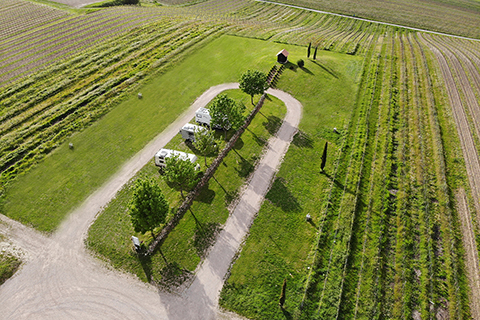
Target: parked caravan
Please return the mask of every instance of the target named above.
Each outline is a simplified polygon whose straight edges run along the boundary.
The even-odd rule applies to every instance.
[[[183,139],[187,140],[191,142],[195,142],[195,134],[196,130],[198,132],[205,130],[205,128],[204,127],[193,124],[187,123],[180,129],[179,134],[181,134]]]
[[[195,118],[196,122],[201,125],[205,125],[210,126],[211,121],[211,117],[207,108],[201,107],[196,111]]]
[[[211,127],[211,122],[212,118],[211,117],[208,109],[203,107],[201,107],[196,111],[195,118],[196,122],[200,125],[205,125]],[[223,129],[223,128],[217,125],[214,125],[213,128],[216,129]],[[228,127],[224,129],[228,130],[230,129],[231,125],[228,125]]]
[[[183,152],[174,150],[166,149],[162,149],[156,153],[154,159],[156,167],[157,166],[161,168],[165,168],[166,164],[166,158],[171,157],[177,154],[180,158],[189,160],[193,163],[195,163],[197,159],[196,155]]]

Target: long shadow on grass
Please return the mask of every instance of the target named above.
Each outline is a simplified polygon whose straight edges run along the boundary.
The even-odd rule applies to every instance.
[[[269,200],[274,205],[281,208],[285,212],[297,212],[301,210],[301,207],[297,200],[294,196],[288,189],[285,184],[285,180],[281,177],[277,177],[273,183],[265,198]]]
[[[256,143],[260,146],[265,146],[267,144],[267,140],[262,137],[257,136],[256,134],[247,128],[247,132],[248,130],[249,132],[253,137]]]
[[[321,64],[315,61],[313,61],[313,62],[324,70],[331,75],[337,79],[338,79],[338,76],[332,71]]]
[[[339,189],[344,190],[346,190],[348,193],[353,194],[355,193],[351,190],[352,189],[347,188],[340,182],[336,179],[333,179],[333,177],[325,171],[322,171],[322,175],[323,173],[328,179],[332,181],[332,179],[334,183]]]
[[[272,135],[274,135],[278,130],[282,124],[283,120],[275,116],[268,116],[267,119],[267,121],[262,123],[262,124],[268,132]]]
[[[238,196],[239,193],[238,190],[236,190],[232,192],[227,191],[219,182],[215,177],[216,176],[212,176],[213,179],[220,187],[225,193],[225,201],[227,206],[231,204],[231,202],[235,200]]]
[[[249,160],[246,159],[239,154],[237,153],[238,157],[239,156],[240,160],[238,163],[237,167],[235,167],[235,170],[239,176],[240,177],[244,178],[249,176],[254,170],[256,161],[258,160],[258,156],[254,156]]]
[[[294,145],[300,148],[313,148],[313,140],[308,134],[304,132],[299,130],[294,136],[292,142]]]
[[[294,319],[293,318],[293,317],[290,312],[289,313],[286,309],[282,308],[281,309],[283,314],[285,318],[285,319],[290,320]]]
[[[212,222],[207,223],[201,223],[197,224],[197,227],[195,231],[193,244],[196,249],[197,255],[203,259],[206,255],[210,246],[214,243],[217,236],[221,230],[220,224]]]

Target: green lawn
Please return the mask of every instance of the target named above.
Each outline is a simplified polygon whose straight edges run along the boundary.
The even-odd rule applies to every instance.
[[[1,213],[42,231],[52,232],[70,211],[80,204],[84,199],[114,174],[123,163],[131,157],[166,127],[202,93],[211,86],[227,82],[235,82],[247,68],[268,71],[275,62],[275,54],[284,46],[249,39],[225,36],[217,40],[191,56],[170,71],[153,79],[141,89],[144,98],[139,100],[135,93],[92,126],[84,131],[73,136],[34,168],[11,183],[6,190]],[[69,141],[73,143],[74,149],[70,150],[68,146]]]

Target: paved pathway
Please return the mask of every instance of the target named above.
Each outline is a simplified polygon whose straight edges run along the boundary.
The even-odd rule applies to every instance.
[[[8,236],[14,244],[27,252],[26,262],[17,274],[0,287],[0,319],[203,319],[233,319],[239,316],[218,312],[218,296],[223,284],[223,280],[232,259],[252,223],[254,215],[258,210],[295,132],[301,116],[301,104],[287,93],[269,89],[268,93],[282,99],[287,106],[287,115],[276,137],[270,139],[266,152],[255,171],[236,208],[229,218],[215,245],[197,271],[195,280],[183,293],[175,295],[159,291],[153,286],[141,282],[131,276],[112,270],[86,253],[83,243],[90,225],[100,210],[132,176],[150,160],[153,154],[167,143],[178,131],[179,127],[193,118],[196,109],[205,105],[219,93],[228,89],[238,88],[238,84],[232,83],[212,87],[199,97],[191,107],[133,158],[108,182],[85,201],[83,205],[76,209],[52,236],[48,238],[18,223],[0,215],[0,231]]]

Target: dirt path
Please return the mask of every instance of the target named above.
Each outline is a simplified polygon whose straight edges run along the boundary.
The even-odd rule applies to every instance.
[[[219,93],[225,90],[238,88],[238,84],[232,83],[212,87],[199,97],[192,106],[133,158],[108,182],[93,194],[67,218],[55,234],[47,238],[8,218],[1,216],[0,232],[8,234],[16,245],[27,251],[29,258],[17,274],[0,287],[0,319],[215,319],[234,319],[235,315],[226,315],[218,311],[218,295],[231,260],[248,230],[290,143],[301,116],[301,104],[290,95],[271,89],[269,93],[283,100],[287,106],[287,116],[276,137],[271,139],[265,153],[239,203],[229,218],[217,242],[206,259],[197,270],[197,276],[190,287],[179,295],[160,292],[153,286],[141,282],[133,277],[108,268],[85,252],[84,241],[89,227],[100,210],[133,175],[148,162],[156,151],[162,147],[178,132],[178,128],[193,118],[196,109],[205,105]]]

